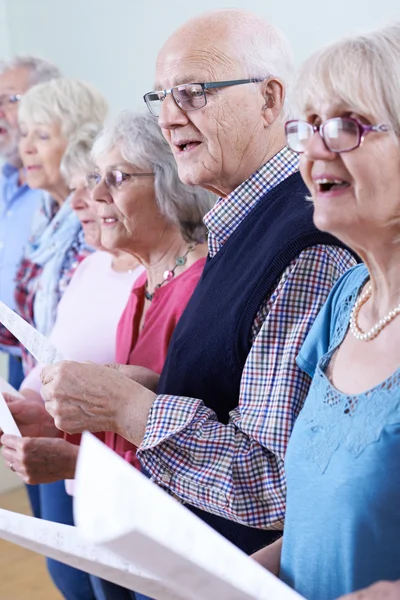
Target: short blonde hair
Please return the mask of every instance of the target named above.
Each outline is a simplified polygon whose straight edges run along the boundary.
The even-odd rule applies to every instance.
[[[354,111],[372,115],[377,120],[391,125],[396,136],[400,136],[400,22],[369,33],[348,37],[313,54],[300,69],[295,87],[295,101],[300,112],[304,113],[308,106],[313,107],[316,98],[331,101],[334,97],[348,104]]]
[[[105,97],[91,85],[85,82],[68,78],[58,78],[32,87],[22,96],[19,107],[19,120],[38,123],[59,123],[63,134],[68,141],[84,124],[89,122],[102,124],[107,116],[108,106]]]

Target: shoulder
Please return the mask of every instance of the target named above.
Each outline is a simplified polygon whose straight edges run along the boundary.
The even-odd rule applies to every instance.
[[[331,290],[311,329],[306,338],[297,358],[297,363],[301,369],[312,377],[319,360],[328,351],[331,339],[335,329],[337,320],[343,305],[352,294],[360,288],[368,277],[368,271],[364,265],[360,264],[353,267],[340,277]]]

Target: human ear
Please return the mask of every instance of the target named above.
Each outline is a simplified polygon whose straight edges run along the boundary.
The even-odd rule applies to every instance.
[[[279,117],[282,111],[285,98],[285,86],[279,79],[271,78],[262,82],[262,92],[265,104],[262,109],[265,126],[271,126]]]

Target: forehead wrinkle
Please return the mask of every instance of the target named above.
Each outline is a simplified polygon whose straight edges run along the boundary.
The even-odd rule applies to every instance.
[[[162,58],[161,53],[158,62],[157,71],[165,73],[167,84],[172,87],[183,83],[200,82],[205,82],[207,77],[212,81],[217,81],[221,79],[225,79],[237,71],[238,67],[237,60],[221,48],[215,45],[211,45],[206,49],[197,47],[192,51],[185,50],[185,55],[174,58]],[[154,89],[162,89],[163,85],[160,81],[156,81]]]

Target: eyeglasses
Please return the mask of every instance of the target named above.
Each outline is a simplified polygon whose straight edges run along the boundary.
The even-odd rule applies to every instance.
[[[285,129],[287,144],[290,149],[297,153],[301,153],[305,152],[310,141],[316,132],[318,132],[325,144],[328,150],[335,153],[348,152],[355,149],[361,145],[366,135],[371,132],[385,133],[389,131],[390,127],[384,124],[370,125],[365,125],[355,118],[345,117],[336,117],[327,120],[319,125],[314,125],[302,120],[294,120],[288,121],[285,125]]]
[[[196,83],[181,84],[168,89],[150,92],[144,95],[143,98],[151,114],[156,117],[160,116],[161,105],[166,98],[168,94],[171,94],[175,102],[179,108],[185,111],[197,110],[204,107],[207,103],[206,90],[245,84],[252,83],[259,83],[265,79],[251,78],[253,79],[234,80],[217,82]]]
[[[104,181],[107,187],[116,189],[125,181],[132,178],[141,177],[154,176],[154,173],[125,173],[119,170],[115,169],[106,172],[104,176]],[[98,185],[99,185],[102,179],[101,175],[97,172],[92,172],[87,175],[86,178],[88,184],[88,188],[92,190]]]
[[[0,108],[3,108],[12,107],[18,103],[21,99],[23,95],[17,94],[13,94],[15,95],[1,95],[0,98]]]

